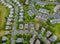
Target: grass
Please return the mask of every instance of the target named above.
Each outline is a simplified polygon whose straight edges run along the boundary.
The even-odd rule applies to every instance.
[[[57,4],[47,4],[47,6],[46,4],[44,8],[48,10],[50,10],[50,14],[53,14],[54,12],[54,10],[53,10],[56,5]]]
[[[3,36],[5,32],[6,31],[0,31],[0,36]]]
[[[55,32],[54,33],[58,38],[60,41],[60,24],[54,24],[53,27],[52,27]]]
[[[2,4],[1,2],[0,4],[0,30],[4,30],[4,28],[6,21],[7,16],[8,18],[9,13],[9,9],[3,5]]]

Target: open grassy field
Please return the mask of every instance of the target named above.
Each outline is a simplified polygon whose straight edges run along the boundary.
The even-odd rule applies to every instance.
[[[10,12],[8,8],[3,5],[2,4],[1,2],[0,5],[0,30],[4,30],[4,27],[6,23],[6,18],[8,17],[9,13]]]
[[[54,26],[52,27],[55,32],[54,34],[58,37],[59,41],[60,39],[60,24],[54,24]]]

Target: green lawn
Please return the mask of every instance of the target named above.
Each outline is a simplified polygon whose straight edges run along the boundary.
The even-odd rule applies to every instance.
[[[54,31],[54,35],[55,33],[56,35],[60,41],[60,24],[54,24],[53,27],[52,27],[55,32]]]
[[[50,10],[50,14],[53,14],[54,12],[54,10],[53,10],[56,5],[57,4],[47,4],[47,6],[46,4],[44,8],[48,10]]]
[[[7,16],[8,18],[9,12],[10,12],[8,8],[3,5],[2,4],[1,2],[0,5],[0,30],[4,30],[4,28],[6,21]]]

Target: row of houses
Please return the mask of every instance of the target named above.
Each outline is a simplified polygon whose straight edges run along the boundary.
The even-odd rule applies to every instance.
[[[30,24],[26,24],[22,25],[24,24],[19,24],[19,29],[23,29],[25,26],[25,28],[29,28],[30,26],[30,29],[34,29],[34,24],[32,23]]]
[[[50,20],[51,24],[60,23],[60,18],[58,19],[56,19]]]
[[[40,8],[40,9],[37,11],[45,14],[49,14],[50,11],[45,9]]]
[[[24,11],[22,4],[20,4],[17,0],[13,1],[17,4],[20,9],[19,16],[20,14],[19,19],[18,21],[21,22],[23,21],[23,17]]]

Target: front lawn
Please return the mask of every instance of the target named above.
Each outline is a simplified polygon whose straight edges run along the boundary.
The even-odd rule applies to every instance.
[[[60,39],[60,24],[54,24],[53,27],[52,27],[55,32],[53,33],[58,37],[56,38]]]

